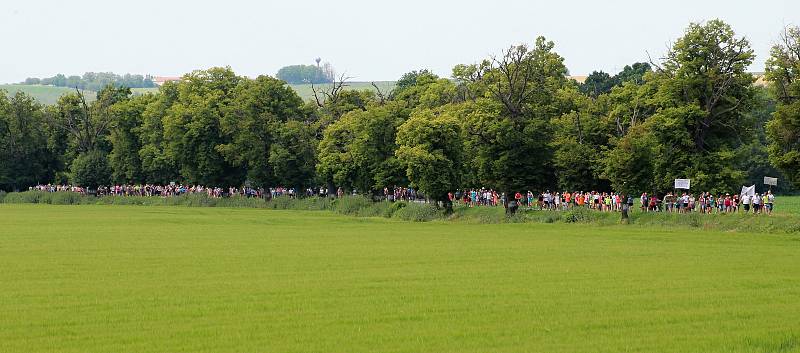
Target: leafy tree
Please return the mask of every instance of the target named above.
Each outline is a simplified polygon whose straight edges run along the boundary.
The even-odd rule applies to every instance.
[[[610,92],[613,87],[617,85],[617,83],[615,79],[607,73],[600,71],[593,71],[580,86],[581,92],[592,97],[596,97],[602,94]]]
[[[66,77],[61,73],[53,77],[40,79],[38,78],[29,78],[24,81],[24,84],[37,84],[50,85],[58,87],[63,87],[76,88],[85,90],[98,91],[107,86],[112,85],[117,87],[140,88],[149,88],[156,87],[150,76],[136,75],[130,74],[120,75],[109,72],[99,73],[91,72],[87,72],[80,76],[75,75]]]
[[[609,105],[608,119],[613,121],[614,129],[614,135],[617,137],[623,137],[628,131],[632,127],[643,122],[658,111],[659,107],[656,100],[659,85],[655,82],[645,82],[643,79],[640,84],[629,81],[615,88],[608,94]]]
[[[72,87],[76,88],[85,89],[85,86],[82,81],[81,76],[73,75],[66,78],[65,86],[68,87]]]
[[[737,129],[753,102],[753,76],[746,71],[754,58],[753,52],[746,38],[737,37],[729,25],[719,20],[713,20],[704,25],[696,24],[690,25],[684,37],[677,41],[668,55],[660,78],[665,79],[662,90],[674,103],[696,107],[700,114],[687,122],[692,141],[697,151],[705,151],[720,145],[729,145],[747,130]]]
[[[505,51],[501,57],[495,57],[475,65],[461,65],[454,68],[454,77],[462,82],[462,89],[469,100],[469,112],[463,116],[464,130],[468,137],[467,145],[474,150],[474,157],[470,164],[477,167],[477,177],[483,185],[507,192],[529,189],[541,189],[554,186],[554,174],[551,166],[553,151],[550,144],[552,136],[550,120],[561,114],[556,97],[557,91],[565,86],[567,71],[561,56],[552,51],[554,43],[540,36],[532,48],[525,45],[514,46]]]
[[[413,113],[410,118],[398,128],[397,137],[398,150],[394,152],[405,169],[410,182],[431,199],[442,204],[448,212],[452,212],[452,206],[447,193],[460,187],[463,164],[463,146],[460,121],[446,111],[438,112],[426,109]]]
[[[144,179],[148,182],[164,185],[179,180],[178,162],[175,157],[168,152],[169,143],[164,131],[164,122],[172,105],[178,100],[178,83],[168,82],[161,87],[159,91],[147,105],[142,113],[142,124],[135,132],[140,140],[140,148],[138,152],[141,163],[141,171]]]
[[[770,89],[777,102],[776,109],[772,116],[772,120],[768,123],[767,130],[770,142],[769,147],[769,155],[773,164],[785,173],[786,177],[796,186],[800,186],[800,27],[788,27],[782,35],[782,43],[774,46],[771,50],[771,57],[767,60],[766,71],[766,78],[770,83]]]
[[[303,120],[302,101],[293,90],[282,81],[268,76],[260,76],[254,80],[242,80],[232,93],[233,98],[224,111],[221,122],[222,133],[230,137],[230,141],[217,147],[229,163],[247,170],[247,179],[256,186],[273,186],[277,181],[274,166],[270,163],[272,146],[279,131],[288,120]],[[292,144],[287,141],[286,151],[290,150]]]
[[[552,165],[554,169],[558,183],[558,187],[564,190],[606,190],[609,186],[607,182],[601,178],[602,172],[602,153],[614,131],[613,123],[609,120],[608,115],[609,106],[611,101],[607,95],[601,95],[593,100],[583,94],[573,87],[568,87],[558,92],[564,114],[551,120],[554,130],[551,145],[554,150]]]
[[[229,137],[224,134],[220,125],[223,113],[233,96],[235,89],[241,80],[230,68],[214,68],[207,70],[196,71],[183,77],[182,81],[177,86],[178,94],[177,99],[167,112],[163,120],[164,138],[167,143],[165,151],[177,163],[184,182],[206,185],[241,185],[244,180],[245,170],[228,162],[217,147],[230,142]]]
[[[618,139],[615,148],[622,148],[645,159],[641,161],[626,160],[620,151],[611,151],[606,162],[605,173],[615,188],[631,180],[630,171],[619,169],[649,166],[653,178],[645,190],[661,192],[671,189],[674,178],[691,178],[698,189],[715,192],[736,189],[744,179],[745,173],[737,169],[736,149],[752,137],[752,117],[748,115],[753,103],[753,76],[746,71],[754,56],[747,40],[736,36],[730,26],[719,20],[714,20],[704,24],[690,24],[684,36],[675,43],[656,73],[644,76],[645,84],[634,89],[640,90],[634,96],[643,96],[645,110],[653,108],[655,112],[643,121],[637,119],[620,130],[642,129],[635,134]],[[637,188],[644,182],[636,179]],[[646,145],[650,148],[648,153],[642,150]],[[643,128],[637,128],[636,124],[644,124]],[[647,175],[643,171],[638,176]]]
[[[631,65],[626,65],[621,72],[614,76],[614,80],[616,83],[616,85],[620,85],[624,83],[629,82],[639,84],[643,83],[645,74],[652,71],[651,65],[647,63],[638,62]]]
[[[43,85],[51,85],[59,87],[63,87],[66,86],[66,77],[62,74],[58,74],[54,76],[49,78],[44,78],[39,81]]]
[[[420,82],[429,81],[433,81],[439,78],[430,71],[426,69],[416,70],[403,74],[400,79],[396,81],[395,86],[394,93],[399,93],[406,89],[414,86],[418,86]]]
[[[317,141],[315,137],[315,128],[300,121],[290,120],[280,124],[274,133],[274,142],[270,145],[269,162],[274,172],[275,181],[279,185],[293,186],[298,190],[303,190],[312,183],[315,175],[315,169]]]
[[[14,191],[35,185],[40,182],[46,182],[53,178],[53,171],[50,167],[53,157],[47,147],[47,137],[42,107],[31,97],[19,91],[10,99],[0,90],[0,190]]]
[[[51,117],[52,121],[66,131],[70,137],[70,143],[75,154],[98,150],[109,150],[107,135],[114,119],[109,110],[116,103],[128,99],[131,94],[130,88],[122,88],[107,86],[97,94],[97,99],[89,105],[82,92],[77,90],[73,93],[62,96],[57,103],[57,115]]]
[[[440,78],[426,70],[414,71],[404,74],[390,96],[391,99],[398,102],[403,102],[408,109],[413,109],[422,106],[426,108],[434,108],[459,101],[461,100],[458,94],[458,89],[455,83],[447,79]]]
[[[109,160],[112,171],[112,181],[125,184],[134,183],[142,183],[146,181],[142,166],[140,152],[142,148],[141,129],[144,112],[151,103],[156,99],[155,95],[149,94],[131,98],[116,103],[110,108],[110,113],[113,117],[114,123],[109,136],[112,147]]]
[[[109,185],[112,172],[108,162],[108,157],[104,152],[97,150],[91,150],[93,151],[83,152],[72,162],[70,170],[73,183],[80,186],[93,190],[102,185]]]
[[[328,72],[319,66],[311,65],[294,65],[281,68],[276,75],[277,78],[291,84],[315,83],[313,84],[329,83],[333,82],[334,77],[332,76],[332,72]]]
[[[355,188],[361,192],[371,191],[375,193],[387,186],[405,184],[405,174],[395,155],[396,145],[396,129],[407,119],[402,114],[403,110],[395,103],[382,106],[372,106],[365,110],[354,110],[347,113],[340,119],[326,128],[319,144],[317,171],[324,180],[331,180],[337,185],[349,188]]]
[[[600,95],[609,93],[615,87],[620,86],[628,82],[636,84],[642,84],[646,73],[651,71],[651,66],[647,63],[640,63],[638,62],[631,65],[626,65],[623,70],[616,75],[612,76],[602,71],[595,71],[587,77],[585,81],[580,86],[580,91],[585,94],[591,97],[597,97]]]
[[[69,165],[73,156],[69,153],[70,137],[68,133],[57,121],[59,107],[56,105],[42,106],[43,122],[41,126],[46,139],[46,148],[49,156],[47,166],[48,173],[50,177],[48,180],[44,180],[41,182],[53,182],[61,184],[65,184],[69,182]]]
[[[616,139],[613,149],[606,151],[603,162],[603,177],[609,180],[613,189],[628,195],[633,195],[643,192],[652,192],[655,178],[654,171],[653,150],[657,143],[655,137],[647,131],[647,126],[640,124],[635,126],[624,136]]]
[[[662,127],[677,123],[676,130],[664,131],[659,140],[659,145],[664,148],[679,147],[675,152],[695,157],[683,164],[674,163],[670,153],[660,159],[665,165],[661,169],[663,177],[656,180],[660,189],[671,187],[675,176],[665,170],[683,171],[687,177],[694,177],[699,188],[714,191],[731,190],[740,186],[744,174],[734,169],[733,163],[714,168],[719,163],[710,163],[728,158],[733,159],[732,152],[741,142],[750,140],[752,123],[747,113],[752,106],[754,93],[752,85],[754,79],[747,69],[754,59],[753,51],[745,38],[737,37],[729,25],[719,20],[712,20],[704,25],[696,24],[690,25],[684,36],[676,42],[666,59],[660,79],[664,80],[658,94],[668,97],[667,106],[650,120],[652,124]]]
[[[756,87],[755,103],[752,110],[748,114],[752,116],[751,120],[753,123],[753,134],[754,138],[748,143],[741,145],[736,151],[737,156],[736,159],[739,164],[738,169],[746,171],[746,179],[743,185],[762,185],[764,175],[765,176],[777,177],[781,183],[771,188],[773,192],[784,193],[788,193],[795,192],[795,188],[791,182],[786,182],[786,178],[784,174],[772,164],[769,154],[769,142],[766,129],[776,109],[776,102],[769,92],[769,89],[764,87]]]
[[[343,83],[336,83],[329,89],[321,89],[318,91],[314,88],[315,101],[318,109],[319,121],[322,127],[324,127],[338,120],[345,114],[351,111],[358,110],[366,110],[370,105],[379,103],[376,99],[376,92],[369,90],[345,90],[346,85]]]

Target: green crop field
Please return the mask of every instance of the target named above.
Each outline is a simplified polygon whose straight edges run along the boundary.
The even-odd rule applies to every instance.
[[[249,209],[90,205],[70,206],[0,204],[0,352],[659,352],[799,352],[800,343],[800,237],[793,235],[750,234],[679,229],[671,230],[584,224],[469,224],[447,221],[416,223],[379,218],[356,218],[325,212]]]
[[[67,93],[74,92],[74,89],[64,87],[60,87],[37,85],[4,84],[0,84],[0,90],[4,90],[8,95],[12,95],[18,92],[26,93],[43,104],[51,105],[56,103],[61,96]],[[91,101],[95,99],[96,93],[92,91],[84,91],[87,100]]]
[[[291,86],[303,100],[310,100],[314,98],[311,84],[292,84]],[[373,86],[371,82],[348,82],[346,88],[347,89],[376,91],[375,87]],[[388,95],[390,91],[395,88],[395,81],[376,81],[375,84],[383,94]],[[329,84],[324,84],[322,85],[315,85],[316,88],[323,89],[330,89],[331,85]]]

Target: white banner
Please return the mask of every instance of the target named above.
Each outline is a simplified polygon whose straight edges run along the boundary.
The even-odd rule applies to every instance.
[[[686,189],[686,190],[690,189],[690,179],[675,179],[674,184],[674,188],[677,189]]]
[[[778,186],[777,185],[778,180],[777,178],[769,177],[764,177],[764,185]]]
[[[755,194],[755,185],[753,185],[749,187],[743,186],[740,195],[745,196],[754,196]]]

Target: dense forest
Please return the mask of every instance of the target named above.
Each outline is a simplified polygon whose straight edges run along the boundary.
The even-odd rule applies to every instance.
[[[378,193],[388,186],[413,186],[435,200],[446,202],[448,190],[482,186],[506,192],[549,189],[663,193],[672,189],[674,178],[692,178],[692,189],[716,193],[737,191],[742,185],[759,184],[763,176],[779,176],[784,193],[800,182],[800,29],[791,26],[782,33],[782,42],[772,48],[764,70],[768,87],[757,86],[750,71],[755,55],[747,39],[736,35],[728,24],[716,20],[690,25],[659,61],[630,64],[617,74],[594,72],[582,84],[568,78],[568,71],[553,42],[539,36],[531,45],[517,45],[475,63],[455,65],[449,78],[439,77],[424,69],[404,74],[391,92],[349,90],[338,80],[317,92],[317,99],[305,102],[282,80],[264,75],[253,79],[237,76],[230,68],[214,68],[187,73],[180,82],[166,83],[157,93],[133,96],[127,87],[107,84],[90,104],[78,92],[63,96],[56,105],[43,106],[24,94],[0,98],[0,190],[23,189],[38,183],[73,183],[91,188],[112,183],[182,183],[221,186],[251,185],[256,187],[330,185],[366,193]]]

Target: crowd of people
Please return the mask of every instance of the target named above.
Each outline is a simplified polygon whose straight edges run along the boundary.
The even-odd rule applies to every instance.
[[[649,196],[645,193],[641,194],[642,211],[659,211],[685,213],[698,212],[705,214],[720,213],[736,213],[742,211],[746,213],[761,214],[759,213],[771,214],[774,208],[775,197],[770,190],[762,194],[757,193],[740,195],[727,193],[714,195],[708,192],[702,193],[696,196],[690,193],[684,193],[678,194],[668,193],[660,199],[654,195]]]
[[[230,187],[226,188],[214,187],[208,187],[200,185],[189,185],[177,184],[161,185],[145,184],[143,185],[124,185],[102,186],[98,187],[95,191],[95,195],[100,196],[158,196],[165,197],[178,196],[188,194],[203,194],[215,198],[231,196],[260,197],[264,197],[268,194],[274,197],[279,195],[290,194],[289,190],[285,188],[281,188],[259,189],[247,187]],[[63,185],[46,184],[33,187],[29,189],[48,192],[59,192],[63,191],[87,194],[88,190],[86,188],[70,185]]]
[[[85,188],[80,187],[71,185],[63,185],[45,184],[41,184],[36,186],[28,188],[32,190],[48,192],[72,192],[84,194],[86,192]]]
[[[586,208],[603,212],[613,212],[622,211],[625,206],[632,208],[635,202],[633,197],[614,192],[567,192],[554,192],[548,191],[537,193],[530,191],[526,193],[518,192],[510,196],[492,189],[483,188],[459,190],[448,194],[451,202],[469,207],[488,206],[492,207],[513,205],[533,210],[567,210],[577,207]],[[774,208],[775,196],[769,191],[762,194],[744,195],[726,193],[714,195],[708,192],[695,195],[691,193],[668,193],[660,198],[654,194],[643,193],[638,198],[642,212],[699,213],[703,214],[740,212],[758,214],[762,213],[771,214]],[[167,185],[124,185],[102,186],[97,188],[96,196],[154,196],[167,197],[188,194],[204,194],[214,198],[235,196],[264,198],[289,197],[297,197],[298,193],[294,188],[278,187],[270,188],[232,187],[227,188],[177,184]],[[414,189],[405,187],[386,187],[383,191],[384,200],[392,201],[416,201],[425,200],[424,196]],[[72,192],[87,194],[87,189],[78,186],[45,184],[33,187],[29,189],[50,192]],[[333,193],[327,187],[313,187],[305,189],[305,197],[317,196],[324,197],[332,196],[342,197],[347,194],[341,186]],[[357,190],[352,190],[353,195],[357,195]]]
[[[503,193],[498,193],[493,189],[475,189],[459,190],[448,195],[452,203],[464,205],[468,207],[485,206],[506,206],[512,201],[520,207],[535,210],[566,210],[576,207],[581,207],[606,212],[622,211],[625,205],[632,209],[635,201],[633,197],[614,192],[599,192],[595,191],[587,192],[550,192],[534,193],[530,191],[526,193],[517,192],[510,197]],[[639,198],[640,207],[642,212],[666,212],[687,213],[698,212],[703,214],[720,213],[734,213],[739,212],[759,214],[772,214],[776,197],[769,191],[762,194],[742,195],[726,193],[715,196],[708,192],[701,193],[697,196],[690,193],[668,193],[661,198],[644,192]]]
[[[389,201],[416,201],[426,199],[418,191],[412,188],[402,187],[397,187],[389,188],[387,187],[383,189],[384,194],[384,198]]]
[[[92,193],[97,196],[150,196],[169,197],[190,194],[203,194],[215,198],[236,196],[264,198],[274,198],[284,196],[294,198],[298,196],[297,189],[279,186],[270,188],[254,188],[245,186],[239,187],[209,187],[201,185],[188,185],[172,183],[168,185],[145,184],[141,185],[122,185],[100,186]],[[86,195],[90,192],[85,188],[72,185],[41,184],[28,189],[47,192],[73,192]],[[387,199],[409,201],[418,199],[418,193],[410,188],[398,188],[384,190],[387,195]],[[332,196],[341,197],[346,195],[343,188],[339,188],[334,192],[326,187],[309,187],[304,190],[304,196],[309,197],[315,196],[326,197]],[[352,195],[356,195],[357,191],[352,189]],[[389,193],[393,196],[388,197]]]
[[[624,204],[632,204],[633,200],[619,193],[595,192],[553,192],[547,191],[540,193],[534,193],[530,190],[526,193],[517,192],[509,198],[505,193],[500,193],[491,189],[469,189],[464,191],[459,190],[449,195],[451,201],[471,207],[480,206],[496,206],[507,205],[512,201],[521,207],[536,210],[565,210],[575,207],[584,207],[595,210],[608,212],[621,210]]]

